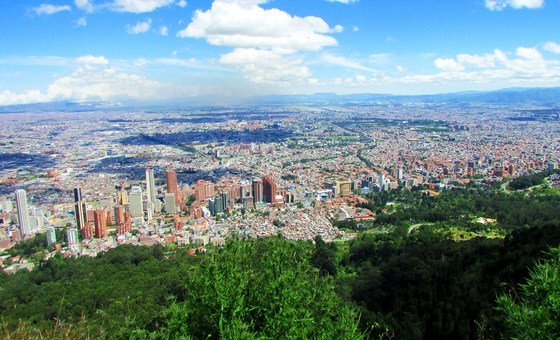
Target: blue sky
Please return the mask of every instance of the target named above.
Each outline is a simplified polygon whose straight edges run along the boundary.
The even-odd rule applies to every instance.
[[[0,7],[0,105],[61,100],[172,100],[197,96],[231,97],[281,93],[305,93],[326,92],[349,93],[367,92],[405,94],[435,93],[470,90],[488,90],[511,87],[560,86],[560,2],[551,0],[463,0],[459,1],[427,0],[420,1],[400,0],[212,0],[192,1],[170,0],[2,0]]]

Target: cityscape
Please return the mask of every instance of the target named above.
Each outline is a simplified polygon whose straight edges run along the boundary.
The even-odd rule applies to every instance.
[[[560,156],[559,127],[547,119],[557,119],[558,113],[549,114],[546,120],[534,120],[523,116],[541,113],[545,108],[534,106],[509,108],[480,105],[467,108],[444,104],[412,104],[345,107],[312,106],[295,108],[243,109],[228,108],[207,110],[203,113],[167,112],[100,112],[84,113],[77,117],[72,113],[58,113],[59,119],[46,122],[43,114],[4,114],[2,177],[2,245],[6,248],[37,233],[46,232],[49,243],[65,254],[93,256],[121,244],[148,245],[173,243],[180,245],[223,245],[227,239],[248,237],[257,238],[280,234],[289,239],[312,240],[318,235],[327,241],[349,239],[356,236],[332,225],[334,220],[354,219],[366,223],[375,219],[375,212],[360,207],[368,193],[422,187],[429,194],[455,187],[490,184],[534,172],[557,169]],[[67,233],[64,250],[56,240],[56,229]],[[82,143],[77,136],[90,136]],[[46,139],[34,138],[40,132]]]
[[[12,339],[201,339],[555,339],[560,337],[560,89],[560,4],[551,0],[471,0],[445,4],[433,0],[414,2],[400,0],[384,3],[362,0],[205,0],[201,1],[167,0],[10,0],[0,5],[0,187],[0,338]]]

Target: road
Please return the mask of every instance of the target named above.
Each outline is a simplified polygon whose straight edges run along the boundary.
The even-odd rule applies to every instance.
[[[427,225],[431,225],[434,223],[418,223],[420,224],[416,224],[409,227],[407,234],[408,235],[412,234],[413,231],[423,226]]]

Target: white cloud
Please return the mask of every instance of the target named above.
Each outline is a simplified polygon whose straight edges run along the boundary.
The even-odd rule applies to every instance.
[[[115,0],[111,7],[113,10],[117,11],[135,13],[144,13],[151,12],[159,8],[168,6],[174,3],[176,0]]]
[[[130,34],[137,34],[144,33],[150,30],[152,20],[148,18],[145,22],[138,22],[137,24],[133,25],[127,25],[127,32]]]
[[[70,74],[57,78],[45,91],[31,90],[18,93],[6,90],[0,92],[0,105],[8,105],[65,100],[85,101],[90,100],[111,100],[134,99],[142,100],[159,98],[165,96],[167,89],[164,85],[136,74],[121,72],[114,68],[108,66],[108,60],[102,56],[96,57],[88,55],[76,58],[77,66]]]
[[[247,78],[256,83],[287,84],[291,82],[299,82],[312,76],[309,68],[303,65],[303,59],[289,56],[301,51],[312,52],[318,51],[327,46],[337,46],[337,41],[328,34],[341,32],[345,29],[339,25],[331,27],[321,18],[313,16],[302,17],[294,16],[277,8],[265,9],[259,6],[268,0],[214,0],[210,9],[205,11],[197,10],[187,27],[178,32],[177,36],[184,38],[195,38],[204,39],[211,45],[234,47],[233,51],[222,56],[219,63],[240,70]]]
[[[186,7],[187,6],[187,2],[184,0],[180,0],[177,2],[177,6],[178,6],[182,8]]]
[[[335,2],[339,3],[348,4],[358,2],[358,0],[326,0],[329,2]]]
[[[32,11],[37,15],[50,15],[61,12],[65,11],[69,11],[71,10],[70,6],[66,5],[59,6],[59,5],[46,4],[42,4],[38,6],[33,8]]]
[[[551,42],[546,42],[543,47],[545,51],[551,52],[556,54],[560,54],[560,45],[559,43]]]
[[[487,9],[494,11],[500,11],[509,6],[515,9],[527,8],[530,9],[535,9],[543,7],[544,3],[544,0],[485,0],[485,4]]]
[[[105,65],[109,64],[109,61],[103,56],[102,56],[87,55],[76,58],[76,62],[80,64],[99,65]]]
[[[453,72],[457,71],[461,71],[464,70],[464,66],[463,66],[459,63],[453,59],[447,58],[439,58],[434,61],[434,65],[439,69],[443,71]]]
[[[80,9],[89,13],[93,12],[94,8],[92,2],[89,0],[75,0],[75,6],[79,9]]]
[[[169,34],[169,30],[167,26],[161,26],[159,29],[159,34],[163,36],[167,36]]]
[[[323,54],[321,57],[321,61],[331,64],[357,70],[360,70],[370,72],[376,72],[376,70],[363,65],[356,61],[351,60],[345,57],[336,55],[328,54]]]
[[[229,66],[240,69],[249,80],[256,83],[264,83],[278,85],[288,85],[296,81],[303,81],[311,76],[310,70],[302,64],[303,60],[286,58],[284,56],[273,51],[250,48],[236,48],[235,50],[222,56],[219,61],[221,65]]]
[[[293,16],[288,13],[275,8],[269,9],[262,8],[258,5],[267,2],[264,0],[215,0],[209,10],[205,11],[197,10],[194,15],[192,22],[184,29],[178,33],[178,37],[189,38],[202,38],[212,45],[246,48],[277,49],[290,52],[297,51],[317,51],[326,46],[334,46],[338,43],[334,38],[325,34],[341,30],[342,26],[336,26],[332,28],[321,18],[312,16],[304,17]]]
[[[80,27],[84,27],[87,26],[87,21],[85,17],[82,17],[80,18],[75,21],[76,25]]]

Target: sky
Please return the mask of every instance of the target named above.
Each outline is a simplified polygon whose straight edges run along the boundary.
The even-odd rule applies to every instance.
[[[552,0],[269,0],[1,0],[0,5],[0,105],[70,100],[75,101],[146,101],[187,100],[192,97],[229,98],[277,94],[322,93],[368,93],[419,94],[491,90],[514,87],[543,87],[560,86],[560,1]]]

